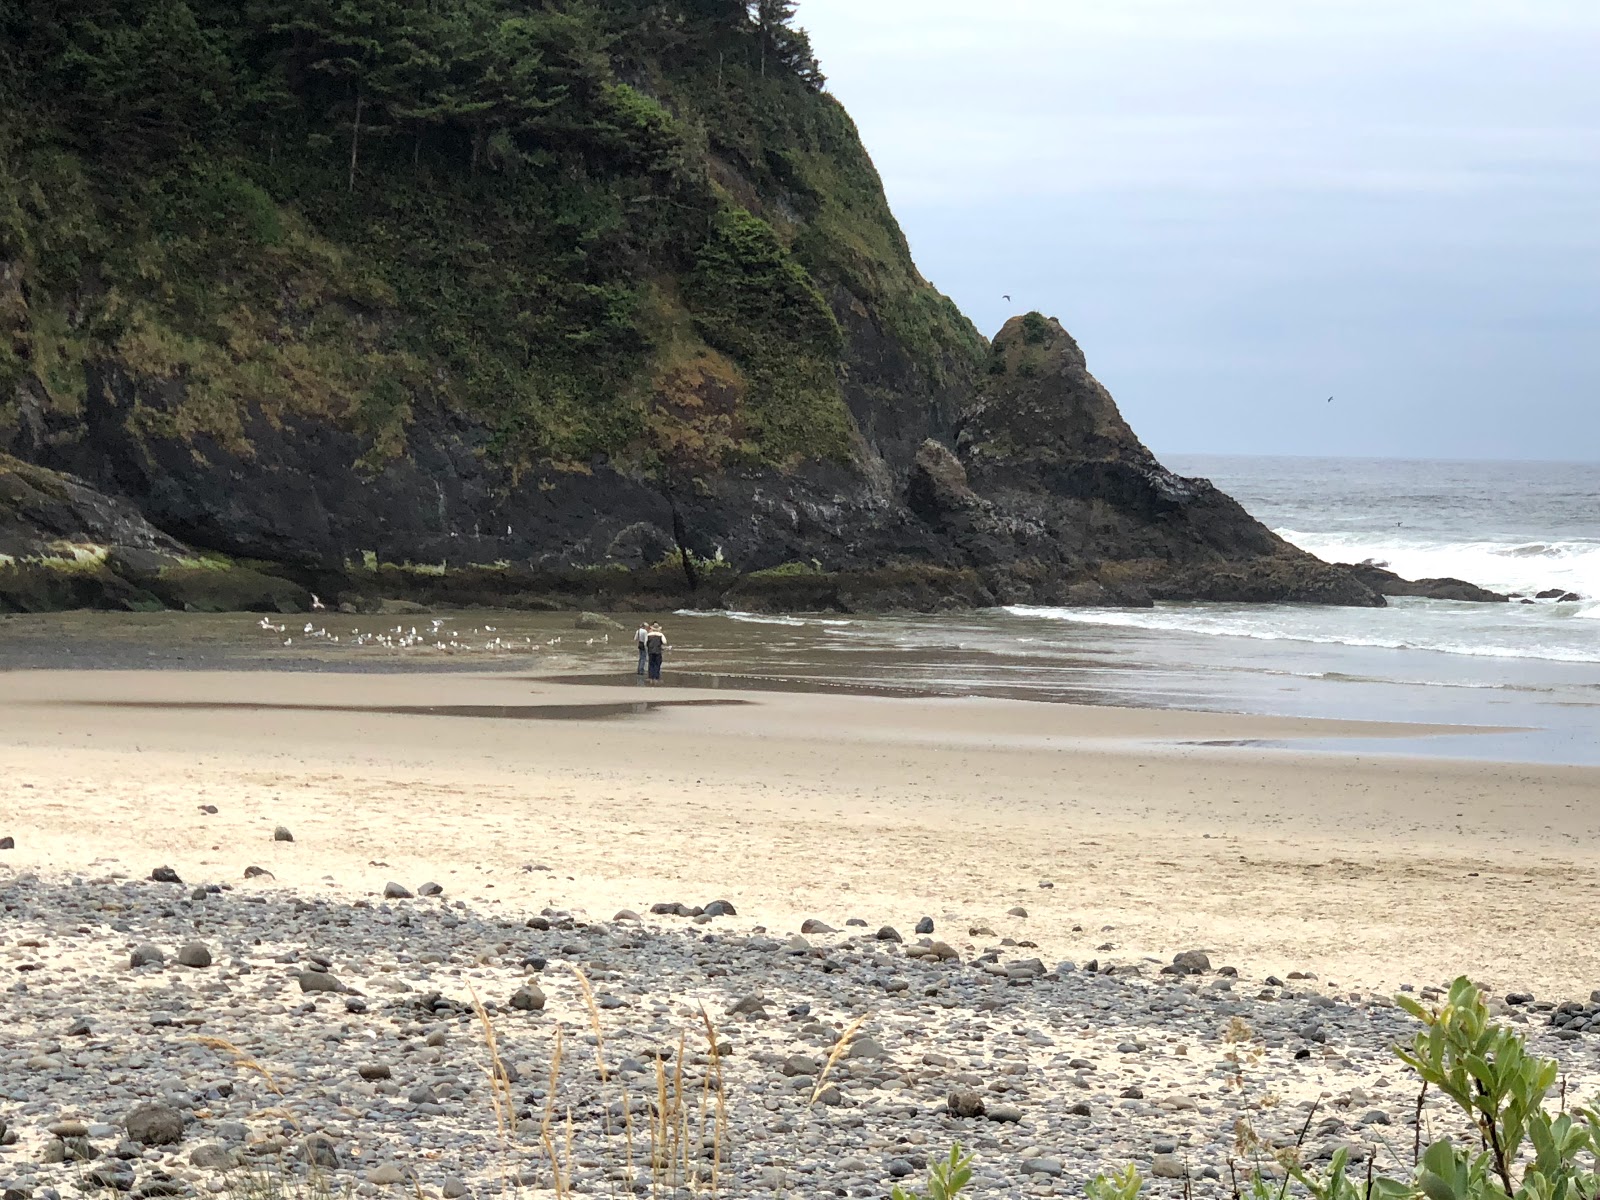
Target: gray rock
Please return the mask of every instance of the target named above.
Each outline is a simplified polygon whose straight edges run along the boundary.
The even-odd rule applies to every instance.
[[[368,1081],[378,1081],[392,1079],[392,1071],[388,1065],[380,1063],[369,1063],[358,1066],[358,1073],[361,1078]]]
[[[885,925],[878,930],[876,936],[877,940],[899,944],[903,943],[903,937],[894,927]]]
[[[526,1012],[542,1011],[546,1004],[546,995],[536,984],[530,983],[518,989],[511,997],[509,1003],[513,1009]]]
[[[1040,1156],[1023,1160],[1021,1169],[1024,1174],[1037,1174],[1052,1177],[1063,1175],[1064,1170],[1064,1164],[1059,1158]]]
[[[398,882],[390,881],[385,886],[383,894],[385,899],[409,899],[414,897],[412,891]]]
[[[825,934],[837,932],[836,928],[818,919],[807,919],[802,923],[801,933],[806,935]]]
[[[297,975],[300,988],[303,993],[340,993],[344,991],[344,985],[332,974],[324,971],[304,970]]]
[[[1019,1107],[1008,1104],[991,1104],[986,1106],[985,1115],[991,1121],[1002,1123],[1019,1123],[1022,1119],[1022,1112]]]
[[[255,865],[251,865],[246,867],[244,874],[245,879],[260,878],[275,878],[272,872],[264,868]]]
[[[181,947],[178,953],[178,962],[184,966],[198,969],[210,967],[212,963],[212,956],[210,950],[204,943],[197,941],[187,943]]]
[[[931,917],[925,916],[919,920],[915,927],[915,933],[919,935],[931,935],[934,931],[934,923]]]
[[[759,994],[753,993],[745,996],[728,1008],[727,1012],[731,1015],[746,1015],[763,1012],[766,1002]]]
[[[860,1036],[852,1040],[849,1049],[849,1058],[854,1059],[883,1059],[889,1057],[887,1049],[875,1038],[870,1036]]]
[[[287,827],[280,825],[275,828],[272,839],[276,842],[284,842],[291,843],[295,841],[294,837]]]
[[[457,1200],[467,1194],[467,1188],[465,1182],[457,1176],[447,1176],[441,1183],[441,1193],[445,1200]]]
[[[1183,1161],[1174,1153],[1162,1153],[1153,1155],[1151,1165],[1151,1175],[1157,1178],[1181,1179],[1185,1177],[1186,1171]]]
[[[703,914],[708,917],[731,916],[737,916],[737,911],[731,902],[719,899],[711,902],[704,907]]]
[[[417,888],[417,895],[424,897],[437,897],[442,895],[444,891],[442,885],[432,881],[424,883]]]
[[[182,880],[173,868],[166,866],[161,866],[152,870],[149,879],[154,882],[182,884]]]
[[[954,1117],[966,1119],[984,1116],[986,1111],[985,1103],[979,1091],[963,1090],[949,1093],[946,1103],[948,1113]]]
[[[1027,909],[1021,906],[1015,906],[1008,910],[1007,915],[1012,917],[1023,918],[1027,918],[1029,914]]]
[[[192,1166],[205,1170],[230,1170],[237,1164],[236,1153],[217,1143],[206,1143],[196,1147],[191,1153],[189,1160]]]
[[[367,1181],[377,1186],[386,1186],[400,1183],[404,1181],[406,1177],[405,1172],[396,1164],[392,1162],[387,1162],[367,1172]]]
[[[1174,955],[1172,965],[1181,969],[1184,973],[1197,974],[1206,972],[1211,969],[1211,962],[1205,951],[1191,950]]]
[[[128,1112],[122,1121],[130,1139],[146,1146],[157,1146],[177,1144],[182,1140],[184,1131],[184,1119],[181,1113],[167,1105],[158,1103],[150,1103],[137,1106]]]
[[[72,1119],[65,1119],[50,1124],[47,1128],[47,1132],[60,1139],[85,1137],[88,1132],[88,1127],[83,1121]]]
[[[332,1140],[322,1134],[312,1134],[305,1138],[301,1148],[307,1161],[317,1166],[329,1169],[339,1169],[342,1165],[341,1157]]]

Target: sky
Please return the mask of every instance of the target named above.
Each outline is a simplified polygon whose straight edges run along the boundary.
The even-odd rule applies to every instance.
[[[989,336],[1012,314],[1037,309],[1064,322],[1133,426],[1156,452],[1600,460],[1600,0],[800,0],[799,22],[810,31],[831,90],[854,116],[923,272]]]

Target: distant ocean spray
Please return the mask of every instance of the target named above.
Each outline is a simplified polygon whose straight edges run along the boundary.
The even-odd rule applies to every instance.
[[[1366,611],[1287,606],[1201,605],[1161,606],[1154,610],[1029,610],[1065,621],[1272,640],[1433,651],[1450,654],[1600,663],[1600,464],[1177,456],[1167,462],[1181,474],[1207,476],[1283,537],[1329,561],[1375,561],[1408,578],[1453,577],[1526,598],[1552,591],[1577,594],[1580,601],[1478,605],[1422,600],[1396,600],[1386,610]]]

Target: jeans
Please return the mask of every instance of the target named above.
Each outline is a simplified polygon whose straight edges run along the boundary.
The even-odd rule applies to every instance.
[[[640,645],[638,649],[638,660],[637,675],[644,676],[647,670],[647,652],[644,646]]]
[[[652,680],[658,681],[661,679],[662,661],[662,654],[650,654],[648,657],[648,677]]]

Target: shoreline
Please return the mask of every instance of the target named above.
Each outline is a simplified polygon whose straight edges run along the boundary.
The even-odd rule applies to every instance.
[[[714,692],[587,688],[485,675],[359,675],[16,672],[0,713],[0,834],[18,838],[0,868],[74,874],[98,859],[139,876],[161,863],[201,877],[232,878],[259,861],[288,885],[354,898],[384,885],[370,861],[443,880],[474,902],[644,907],[690,880],[726,892],[776,929],[809,916],[877,920],[915,909],[955,922],[994,922],[1019,901],[1035,913],[1028,927],[1046,955],[1085,957],[1108,938],[1132,958],[1202,945],[1261,975],[1312,965],[1351,986],[1390,988],[1474,972],[1490,983],[1587,995],[1600,971],[1600,954],[1583,935],[1600,879],[1600,814],[1593,806],[1600,770],[1181,743],[1328,734],[1326,721],[982,700],[909,700],[771,693],[737,704],[631,713],[633,705],[672,699],[729,699]],[[520,866],[559,853],[570,879],[530,882]],[[544,704],[570,710],[556,720],[495,718],[492,710]],[[620,715],[572,714],[577,691]],[[415,704],[489,716],[394,714]],[[1365,738],[1393,727],[1347,722],[1342,731]],[[301,839],[289,849],[269,842],[278,823]],[[98,707],[127,701],[201,707]],[[1492,906],[1463,902],[1493,888]]]

